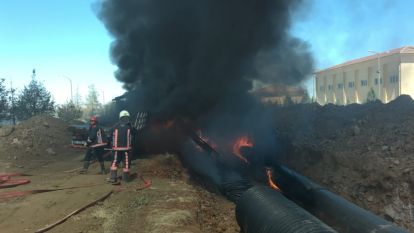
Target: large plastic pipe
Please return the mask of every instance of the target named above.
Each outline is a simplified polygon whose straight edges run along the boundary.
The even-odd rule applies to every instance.
[[[318,185],[307,178],[281,165],[277,165],[273,168],[278,174],[277,184],[283,191],[286,196],[296,202],[300,203],[308,210],[318,216],[328,224],[336,229],[340,232],[347,233],[408,233],[408,231],[402,229],[372,213],[356,205]]]
[[[249,179],[242,174],[229,168],[220,160],[222,158],[215,156],[213,156],[208,152],[197,150],[194,144],[189,141],[183,149],[180,157],[182,162],[193,172],[202,178],[210,188],[212,188],[225,196],[233,202],[237,202],[240,196],[248,189],[252,186]]]
[[[301,208],[278,192],[265,186],[254,186],[245,192],[238,201],[236,207],[236,219],[243,233],[330,233],[337,232]]]

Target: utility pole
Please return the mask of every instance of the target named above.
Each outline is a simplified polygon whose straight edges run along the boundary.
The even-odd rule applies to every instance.
[[[104,105],[105,103],[105,94],[104,90],[102,90],[103,102],[102,104]]]
[[[11,79],[10,84],[10,91],[11,95],[10,99],[11,105],[11,112],[10,112],[13,124],[14,125],[16,125],[16,121],[15,112],[14,96],[15,90],[13,88],[13,83]]]
[[[73,95],[72,80],[70,78],[64,75],[62,75],[63,77],[69,80],[70,84],[70,91],[71,97],[70,102],[73,103]]]
[[[372,50],[368,50],[368,52],[372,53],[377,55],[377,66],[378,82],[378,98],[381,102],[381,78],[380,61],[380,53]]]

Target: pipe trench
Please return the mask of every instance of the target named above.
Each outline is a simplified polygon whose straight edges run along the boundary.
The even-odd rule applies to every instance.
[[[281,165],[275,165],[274,169],[278,174],[277,183],[287,197],[304,206],[309,211],[322,219],[331,226],[343,233],[408,233],[408,231],[404,230],[374,214],[333,193],[313,182],[309,179]]]

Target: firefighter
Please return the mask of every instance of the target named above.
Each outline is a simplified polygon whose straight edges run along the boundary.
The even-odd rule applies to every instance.
[[[113,161],[111,165],[110,172],[110,177],[107,182],[113,183],[117,183],[117,173],[118,167],[121,161],[123,161],[123,168],[122,179],[125,183],[129,181],[130,165],[131,160],[132,138],[137,134],[137,130],[134,128],[130,122],[130,115],[128,111],[124,110],[119,113],[119,122],[115,125],[111,131],[111,137],[113,156]]]
[[[83,169],[79,173],[83,174],[87,173],[92,156],[95,156],[98,161],[99,161],[101,169],[100,174],[107,174],[107,170],[105,169],[103,156],[104,152],[104,149],[108,144],[104,129],[98,125],[97,117],[93,115],[90,119],[90,125],[88,133],[88,137],[85,144],[88,148],[85,155]]]

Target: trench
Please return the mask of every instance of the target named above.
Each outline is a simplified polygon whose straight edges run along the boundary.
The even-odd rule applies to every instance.
[[[385,233],[398,232],[402,233],[406,231],[364,209],[329,191],[324,187],[318,185],[307,178],[278,163],[273,164],[273,168],[278,172],[276,180],[282,190],[282,194],[260,184],[260,180],[254,180],[240,170],[231,170],[206,151],[202,152],[193,150],[183,152],[183,154],[205,154],[197,159],[188,159],[190,156],[181,156],[183,163],[191,169],[193,173],[202,178],[209,188],[223,195],[236,204],[236,217],[243,233],[257,232],[331,232],[356,233],[381,232]],[[279,151],[284,161],[289,164],[289,154],[294,153],[306,158],[303,163],[313,165],[323,160],[323,152],[310,148],[298,148],[291,144],[285,144],[283,147],[284,151]],[[278,215],[276,210],[284,209],[283,215]],[[269,213],[264,215],[256,214],[261,212]]]

